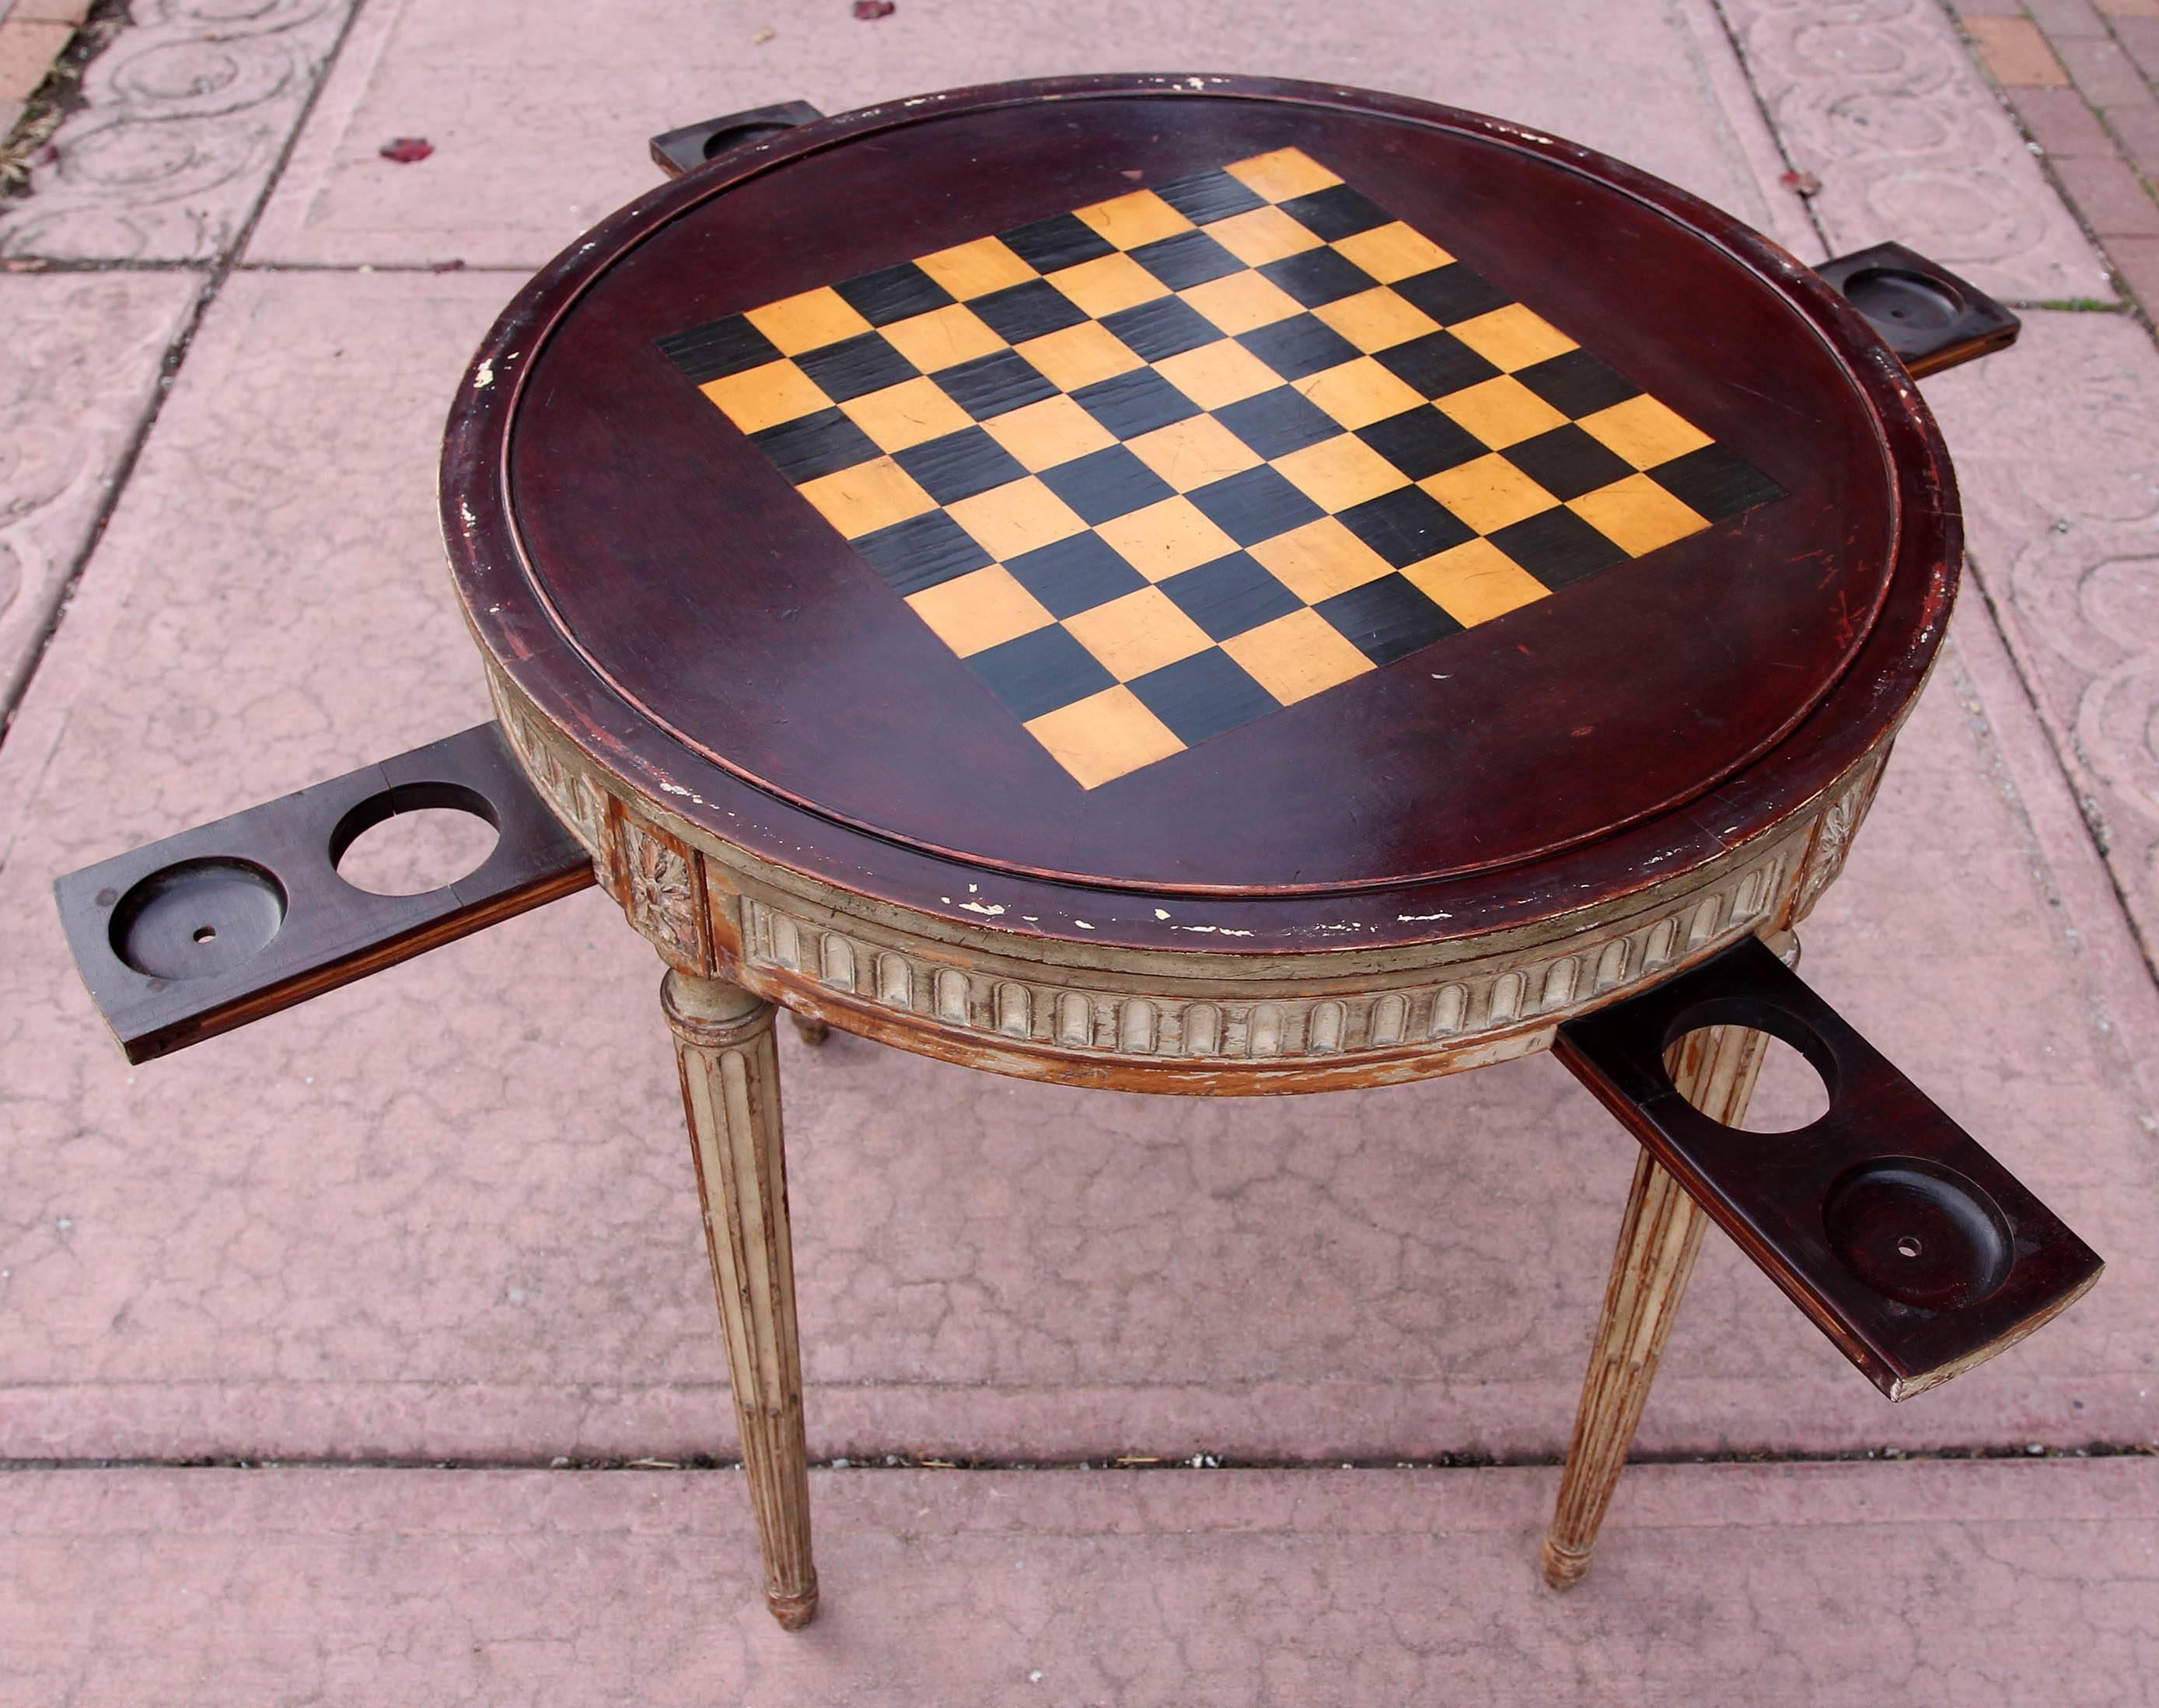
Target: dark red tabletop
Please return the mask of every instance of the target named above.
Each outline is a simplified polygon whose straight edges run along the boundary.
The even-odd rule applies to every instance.
[[[815,819],[971,867],[1134,890],[1295,893],[1405,885],[1525,866],[1701,801],[1825,712],[1863,743],[1903,699],[1849,685],[1861,654],[1913,681],[1934,643],[1956,552],[1942,458],[1917,396],[1856,315],[1782,252],[1681,194],[1584,152],[1445,109],[1299,86],[1125,78],[977,91],[829,121],[655,192],[557,262],[506,315],[453,426],[443,494],[463,587],[481,639],[562,722],[637,746],[670,775],[732,778]],[[724,836],[739,820],[691,781],[668,804]],[[1763,823],[1821,779],[1801,767],[1745,809]]]

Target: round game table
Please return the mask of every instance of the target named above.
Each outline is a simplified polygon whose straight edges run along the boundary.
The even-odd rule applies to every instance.
[[[1713,1217],[1892,1399],[1942,1381],[2044,1322],[2097,1278],[2099,1260],[1789,972],[1794,929],[1835,877],[1941,640],[1961,554],[1953,477],[1912,373],[1969,330],[1968,355],[2014,335],[2014,318],[1893,245],[1814,272],[1723,213],[1609,158],[1492,119],[1358,91],[1208,76],[1121,76],[974,89],[707,141],[711,158],[601,223],[519,292],[473,360],[449,418],[440,492],[451,559],[500,722],[61,879],[60,898],[86,978],[137,1060],[246,1020],[597,878],[660,953],[772,1612],[794,1627],[815,1611],[774,1005],[818,1039],[828,1025],[963,1065],[1082,1086],[1204,1095],[1323,1091],[1442,1075],[1552,1048],[1644,1142],[1544,1563],[1555,1587],[1582,1576],[1706,1221]],[[358,831],[397,810],[448,803],[492,817],[504,845],[469,881],[407,901],[356,897],[334,865]],[[1824,1073],[1831,1113],[1774,1144],[1736,1130],[1770,1035]]]
[[[1166,76],[1087,79],[972,91],[872,109],[782,135],[656,190],[598,227],[519,295],[482,347],[450,423],[441,492],[456,575],[512,748],[661,956],[774,1612],[797,1624],[815,1607],[772,1006],[947,1061],[1076,1084],[1202,1095],[1320,1090],[1442,1074],[1546,1048],[1557,1024],[1748,934],[1787,933],[1835,875],[1943,633],[1960,540],[1947,458],[1908,375],[1846,300],[1770,243],[1673,187],[1549,137],[1417,102],[1335,89]],[[1687,1198],[1646,1162],[1622,1234],[1623,1282],[1602,1341],[1644,1350],[1590,1385],[1548,1570],[1579,1574],[1702,1225]],[[1709,1033],[1683,1072],[1737,1119],[1764,1035]]]

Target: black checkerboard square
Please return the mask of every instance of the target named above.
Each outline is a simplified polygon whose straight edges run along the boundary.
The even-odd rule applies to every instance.
[[[1172,487],[1121,443],[1043,470],[1043,482],[1089,524],[1105,522],[1173,496]]]
[[[1011,557],[1006,567],[1028,593],[1054,616],[1062,619],[1146,588],[1148,581],[1099,535],[1090,530]]]
[[[949,515],[934,511],[907,519],[855,539],[855,548],[895,591],[903,595],[919,592],[991,564],[990,555]]]
[[[1261,465],[1193,489],[1187,495],[1192,504],[1228,536],[1246,547],[1281,536],[1323,516],[1320,506],[1270,465]]]
[[[1372,289],[1379,282],[1336,249],[1322,246],[1262,265],[1257,272],[1305,308],[1314,308]]]
[[[1783,496],[1778,484],[1323,164],[1289,148],[1169,179],[666,335],[655,344],[867,563],[1084,789],[1099,787]]]
[[[1130,251],[1132,259],[1173,290],[1180,291],[1242,270],[1242,262],[1204,231],[1195,229],[1138,246]]]
[[[1199,226],[1239,214],[1255,210],[1267,205],[1266,199],[1227,172],[1216,170],[1199,173],[1162,185],[1156,193],[1174,210]]]
[[[972,497],[1024,477],[1026,469],[981,427],[971,427],[894,453],[894,461],[941,505]]]
[[[909,261],[845,282],[835,287],[838,295],[873,326],[880,327],[950,304],[955,299],[913,262]]]
[[[1114,438],[1129,440],[1199,413],[1198,405],[1152,369],[1140,368],[1081,387],[1071,395]]]
[[[1079,323],[1089,318],[1065,295],[1044,279],[1037,279],[971,300],[968,308],[1009,343],[1017,344]]]
[[[1342,425],[1292,386],[1283,385],[1215,410],[1214,417],[1258,456],[1270,460],[1338,436]]]
[[[1360,352],[1333,329],[1311,314],[1297,314],[1239,335],[1236,342],[1259,358],[1283,380],[1297,380],[1355,360]]]
[[[1187,746],[1193,746],[1277,709],[1280,702],[1219,648],[1212,648],[1136,678],[1130,686],[1134,694]]]
[[[1016,352],[1005,349],[939,370],[934,376],[938,386],[977,420],[985,420],[1056,396],[1058,389]]]
[[[1304,608],[1304,602],[1245,552],[1239,551],[1162,581],[1161,589],[1214,641],[1226,640]]]
[[[1403,486],[1342,511],[1339,519],[1352,534],[1397,570],[1426,560],[1476,537],[1475,531],[1417,485]]]
[[[1160,298],[1105,315],[1101,323],[1138,356],[1153,363],[1223,339],[1225,334],[1177,296]]]
[[[1322,601],[1314,608],[1335,629],[1378,665],[1391,663],[1460,629],[1463,626],[1403,576],[1392,573]]]
[[[1487,454],[1489,446],[1431,405],[1421,405],[1359,428],[1357,436],[1413,481],[1420,481]]]

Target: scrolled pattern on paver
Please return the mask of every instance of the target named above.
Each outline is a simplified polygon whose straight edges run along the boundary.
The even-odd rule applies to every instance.
[[[89,66],[80,90],[86,103],[54,133],[53,162],[32,169],[32,196],[0,211],[0,255],[79,261],[205,261],[218,256],[236,235],[261,194],[338,38],[354,0],[263,0],[245,6],[207,0],[157,0],[135,8],[134,19]]]
[[[1835,253],[1893,238],[1961,272],[1993,295],[2016,301],[2115,296],[2105,268],[2037,166],[2014,124],[1986,84],[1944,10],[1929,0],[1719,0],[1768,114],[1794,166],[1819,178],[1822,187],[1811,204]]]
[[[2030,313],[2019,349],[1930,384],[1962,474],[1975,572],[1989,594],[2146,945],[2159,945],[2159,351],[2126,315]]]
[[[13,705],[46,635],[109,488],[152,400],[165,352],[181,325],[196,282],[185,277],[105,276],[0,276],[0,321],[9,331],[0,344],[0,716]]]

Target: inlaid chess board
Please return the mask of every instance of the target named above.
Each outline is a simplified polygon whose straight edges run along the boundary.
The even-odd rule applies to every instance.
[[[1774,482],[1304,153],[1286,148],[974,241],[664,338],[660,347],[1080,784],[1092,789],[1603,572],[1781,494]]]

